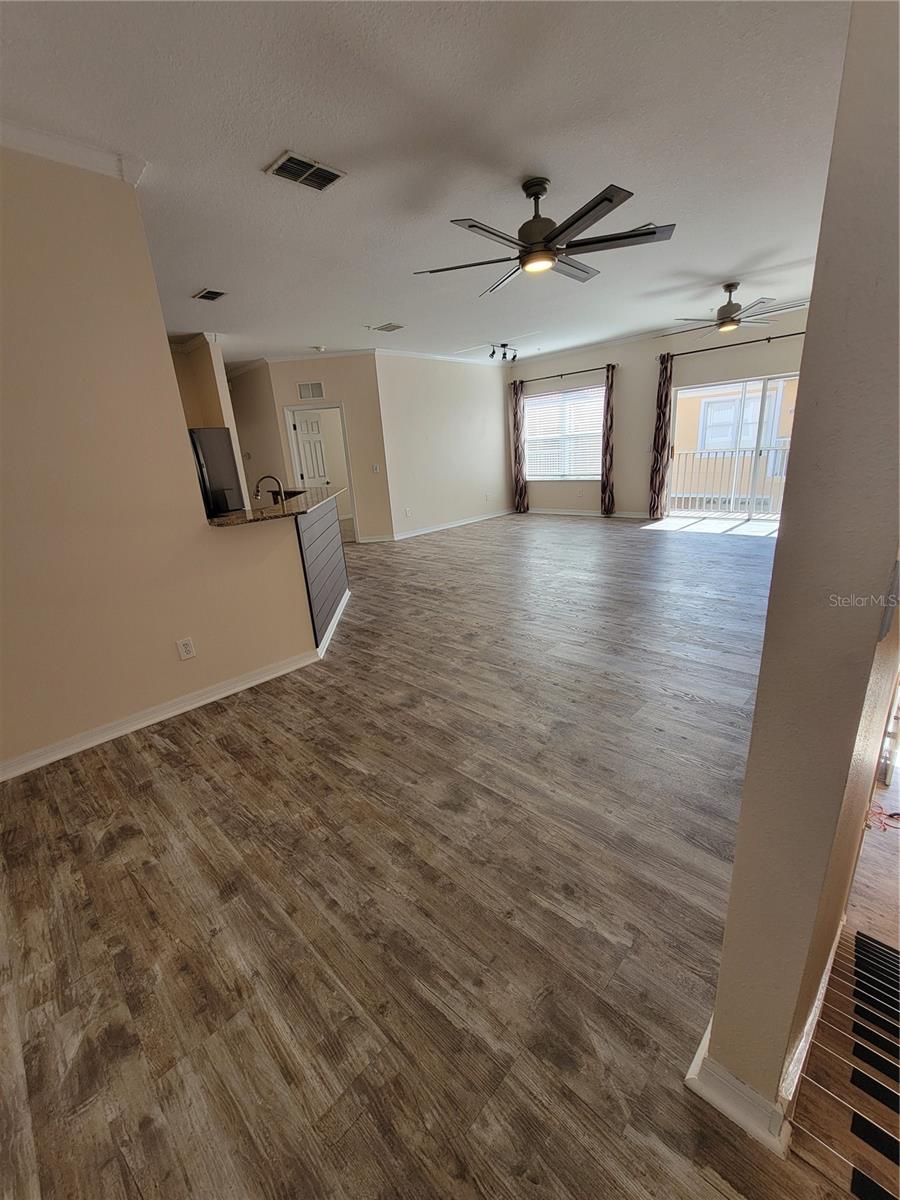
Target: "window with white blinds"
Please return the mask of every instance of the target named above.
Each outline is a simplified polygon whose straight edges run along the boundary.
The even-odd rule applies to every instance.
[[[541,394],[525,398],[525,427],[524,431],[526,474],[527,480],[600,479],[602,464],[602,439],[605,387],[601,386]]]

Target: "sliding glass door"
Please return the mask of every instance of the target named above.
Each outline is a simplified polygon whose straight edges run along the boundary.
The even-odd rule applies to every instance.
[[[782,375],[676,389],[668,508],[669,514],[713,514],[771,518],[780,516],[797,387],[797,375]]]

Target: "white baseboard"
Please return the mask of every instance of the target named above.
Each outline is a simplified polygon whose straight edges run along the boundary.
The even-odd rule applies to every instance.
[[[515,511],[511,508],[496,511],[487,513],[433,526],[419,528],[394,534],[394,540],[398,541],[413,537],[479,522],[510,514]]]
[[[317,649],[317,655],[319,659],[323,658],[343,612],[352,594],[347,590],[339,604],[329,625]]]
[[[529,507],[529,514],[550,515],[563,515],[593,517],[600,517],[604,514],[598,510],[569,509],[536,507]]]
[[[0,781],[10,779],[81,751],[196,708],[301,668],[319,660],[324,649],[320,647],[320,652],[313,651],[269,665],[137,712],[117,721],[97,727],[7,761],[0,763]]]
[[[391,542],[395,540],[393,535],[362,536],[358,535],[355,538],[355,542],[368,544],[377,543]]]
[[[709,1044],[712,1018],[685,1077],[686,1086],[772,1152],[784,1159],[787,1155],[791,1129],[781,1105],[770,1102],[709,1057]]]
[[[536,514],[581,516],[588,517],[601,517],[605,514],[598,510],[568,509],[554,508],[532,507],[529,511]],[[647,519],[647,512],[617,512],[611,515],[610,519],[623,518]]]

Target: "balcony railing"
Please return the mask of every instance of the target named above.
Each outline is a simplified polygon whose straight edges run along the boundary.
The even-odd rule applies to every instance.
[[[679,452],[674,455],[671,467],[669,489],[669,512],[691,514],[734,514],[772,518],[780,515],[789,450],[789,443],[736,450],[700,450]]]

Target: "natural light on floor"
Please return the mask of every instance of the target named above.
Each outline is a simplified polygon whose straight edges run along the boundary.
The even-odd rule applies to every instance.
[[[646,529],[709,534],[731,534],[744,536],[767,537],[776,538],[778,531],[778,521],[771,519],[750,519],[739,516],[708,516],[679,514],[668,516],[661,520],[651,522],[642,528]]]

